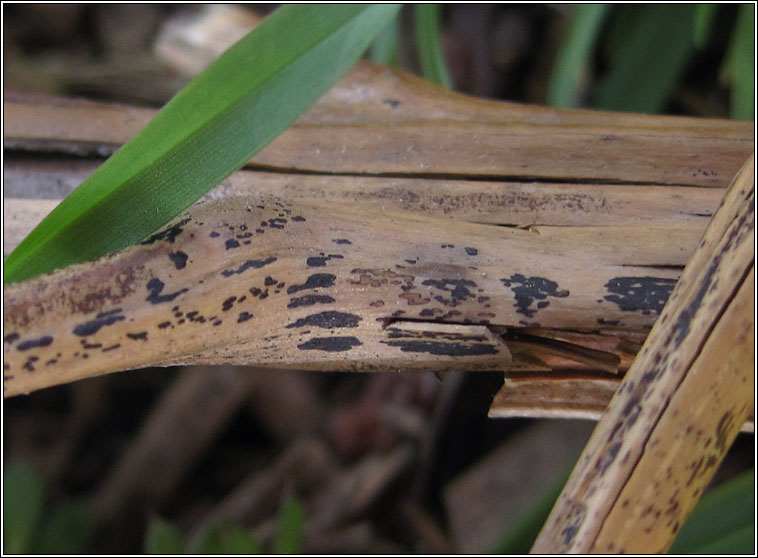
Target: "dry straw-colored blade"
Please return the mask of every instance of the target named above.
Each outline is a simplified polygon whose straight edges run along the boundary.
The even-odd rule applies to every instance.
[[[576,552],[625,553],[641,554],[665,552],[709,482],[754,405],[754,243],[755,223],[754,190],[754,161],[752,156],[739,172],[642,349],[604,414],[533,548],[536,553]]]

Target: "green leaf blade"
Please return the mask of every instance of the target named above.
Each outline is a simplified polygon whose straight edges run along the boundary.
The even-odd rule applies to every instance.
[[[547,105],[561,107],[573,107],[578,106],[579,94],[583,77],[587,69],[587,62],[594,48],[598,36],[611,6],[607,4],[581,4],[574,9],[569,27],[558,54],[548,87],[547,96]]]
[[[155,518],[149,523],[145,538],[145,554],[182,554],[184,551],[184,544],[180,533],[176,526],[169,522],[160,518]]]
[[[754,27],[755,15],[755,6],[751,4],[741,4],[739,8],[738,14],[729,49],[722,71],[725,81],[730,82],[731,92],[730,114],[732,118],[739,120],[754,120],[755,88],[755,31]]]
[[[597,109],[644,113],[658,113],[664,109],[694,52],[693,34],[696,6],[684,4],[648,4],[640,6],[625,6],[629,10],[614,10],[615,19],[622,21],[624,25],[611,25],[609,36],[608,73],[599,85],[592,107]]]
[[[399,5],[289,5],[281,8],[230,49],[165,106],[147,126],[116,153],[49,215],[5,261],[4,281],[8,284],[113,252],[141,240],[159,228],[240,167],[289,126],[303,112],[337,82],[399,10]]]
[[[51,513],[37,534],[33,550],[35,554],[45,555],[66,554],[84,554],[94,538],[96,526],[96,516],[91,502],[83,499],[71,499],[60,503]]]
[[[747,553],[751,555],[754,551],[755,515],[755,491],[754,470],[750,470],[716,487],[704,495],[685,522],[669,550],[669,554],[701,554],[706,555]]]
[[[7,463],[3,469],[3,530],[4,534],[3,547],[3,554],[20,554],[29,552],[33,534],[37,528],[42,516],[45,494],[45,482],[41,475],[31,466],[23,463]]]
[[[419,60],[423,77],[448,89],[452,89],[452,81],[446,66],[441,46],[440,29],[441,25],[440,8],[439,4],[416,4],[415,9],[416,34]]]
[[[294,497],[290,496],[285,499],[279,514],[276,537],[274,541],[273,550],[274,554],[297,554],[300,547],[303,534],[304,524],[304,511],[299,501]]]

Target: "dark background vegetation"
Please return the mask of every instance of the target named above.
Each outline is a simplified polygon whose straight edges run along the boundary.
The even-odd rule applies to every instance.
[[[519,514],[568,469],[589,436],[591,424],[578,421],[487,420],[489,400],[502,379],[495,374],[451,375],[442,381],[432,374],[336,374],[251,372],[257,379],[239,384],[240,371],[147,369],[88,380],[5,401],[3,411],[5,495],[4,517],[27,517],[25,550],[55,553],[80,552],[133,553],[146,549],[251,550],[256,543],[265,551],[297,548],[304,552],[351,553],[484,551],[518,523]],[[735,78],[742,70],[733,53],[740,5],[720,5],[705,17],[693,7],[614,5],[598,22],[575,86],[560,104],[597,108],[717,118],[752,118],[753,110],[738,112]],[[4,92],[44,93],[160,107],[189,80],[155,55],[154,42],[172,17],[203,12],[204,5],[101,4],[3,5]],[[449,4],[441,7],[442,46],[453,88],[476,96],[544,105],[575,12],[573,5]],[[123,506],[103,504],[117,470],[149,443],[139,435],[169,395],[193,381],[201,388],[165,415],[165,462],[150,463],[124,477]],[[241,524],[203,530],[199,526],[216,506],[250,479],[259,479],[259,492],[247,495],[256,505]],[[393,63],[406,71],[421,73],[411,7],[401,13]],[[754,467],[754,437],[741,434],[715,482]],[[323,463],[297,462],[288,469],[281,465],[291,455],[325,455]],[[154,476],[172,485],[164,494],[141,490]],[[207,408],[197,408],[202,390],[222,386]],[[276,6],[256,5],[243,7],[264,16]],[[207,438],[194,444],[184,439],[202,430]],[[244,397],[234,399],[229,386],[244,386]],[[215,384],[196,379],[202,375],[224,377]],[[147,526],[153,525],[152,542],[146,543]],[[307,525],[324,525],[312,533]]]

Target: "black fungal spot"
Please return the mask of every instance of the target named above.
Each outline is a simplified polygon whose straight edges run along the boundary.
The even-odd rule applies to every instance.
[[[340,352],[347,351],[356,346],[363,345],[355,336],[344,336],[342,337],[330,337],[314,338],[304,343],[297,345],[297,348],[301,350],[319,350],[329,352]]]
[[[170,302],[180,295],[189,290],[186,288],[182,289],[173,293],[162,295],[161,293],[165,285],[160,279],[154,278],[147,283],[146,288],[150,293],[146,299],[146,300],[152,304],[156,304]]]
[[[220,233],[214,231],[209,234],[209,237],[214,238],[219,237],[220,235]]]
[[[597,318],[597,323],[601,325],[617,326],[621,322],[618,320],[607,320],[603,318]]]
[[[279,229],[283,229],[284,227],[283,225],[287,223],[287,220],[283,218],[273,218],[268,220],[268,226],[271,228]]]
[[[294,328],[308,326],[313,326],[330,329],[337,328],[353,328],[358,326],[358,322],[362,320],[358,315],[333,311],[326,311],[317,314],[313,314],[287,325],[286,328]]]
[[[434,296],[434,299],[449,307],[453,307],[458,305],[464,301],[475,296],[469,289],[469,287],[475,288],[477,285],[474,281],[459,279],[443,279],[439,280],[429,279],[422,282],[422,285],[428,286],[432,286],[439,290],[450,293],[450,298],[439,295]]]
[[[18,344],[17,349],[22,351],[37,347],[42,347],[49,346],[53,341],[53,337],[49,336],[45,336],[40,338],[28,340]]]
[[[102,352],[106,352],[114,350],[120,347],[122,345],[118,344],[115,344],[117,345],[110,346],[102,349]]]
[[[188,257],[187,254],[181,251],[176,251],[178,252],[173,252],[168,255],[169,259],[173,262],[177,270],[185,268]]]
[[[287,293],[292,294],[299,291],[320,288],[325,288],[333,286],[336,276],[332,274],[327,274],[319,273],[310,275],[304,284],[300,285],[292,285],[287,288]]]
[[[444,249],[449,248],[454,248],[454,245],[452,244],[442,244],[441,247],[442,248]]]
[[[575,536],[578,531],[578,525],[570,525],[562,530],[561,533],[563,535],[564,545],[568,546],[571,542]]]
[[[277,281],[270,276],[267,276],[264,281],[264,285],[267,286],[271,286],[277,283]]]
[[[244,311],[240,313],[238,318],[237,323],[241,323],[253,318],[253,315],[245,311]]]
[[[388,98],[389,99],[384,99],[383,102],[384,103],[388,105],[393,109],[394,109],[401,105],[402,104],[401,100]]]
[[[676,283],[676,279],[652,277],[618,277],[610,280],[605,286],[606,290],[615,294],[607,295],[603,299],[617,304],[622,311],[652,311],[660,313],[668,299]]]
[[[222,311],[227,311],[231,309],[233,305],[233,304],[237,298],[236,296],[232,296],[223,301],[222,306]]]
[[[17,333],[15,332],[7,335],[3,338],[5,342],[11,344],[17,340],[21,336]]]
[[[517,312],[529,317],[533,317],[538,310],[529,307],[537,300],[543,300],[550,296],[551,297],[563,298],[569,296],[569,290],[558,291],[558,284],[543,277],[530,277],[528,278],[521,274],[514,274],[510,278],[501,280],[505,286],[511,288],[515,296]],[[519,286],[512,286],[515,284]]]
[[[227,277],[236,274],[240,274],[249,269],[259,269],[276,261],[278,259],[274,257],[270,257],[265,260],[249,260],[244,263],[237,269],[224,270],[221,272],[222,276]]]
[[[470,256],[473,256],[478,254],[478,250],[476,248],[468,247],[464,247],[465,253]]]
[[[127,337],[133,340],[142,340],[147,341],[147,335],[148,337],[147,331],[142,331],[144,332],[132,333],[127,333]]]
[[[171,322],[170,321],[166,321],[159,324],[158,323],[158,328],[163,329],[164,329],[170,326],[171,324]]]
[[[326,304],[335,302],[335,299],[330,296],[326,295],[306,295],[304,296],[290,299],[290,302],[287,307],[290,308],[294,308],[304,306],[309,306],[321,303]]]
[[[435,341],[411,340],[405,340],[401,341],[381,341],[381,343],[400,348],[402,352],[413,352],[418,353],[423,352],[441,356],[472,356],[492,354],[497,354],[497,350],[493,345],[480,343],[466,344],[468,343],[455,343]]]
[[[237,248],[241,245],[240,244],[237,240],[233,239],[227,239],[225,243],[225,249],[228,250],[232,249]]]
[[[85,336],[94,334],[102,327],[112,324],[119,321],[125,320],[125,316],[121,315],[122,309],[118,308],[110,311],[100,313],[96,315],[96,319],[76,326],[72,333],[81,336]]]
[[[183,226],[190,222],[191,218],[186,218],[162,231],[154,234],[140,244],[145,245],[153,244],[158,241],[164,241],[173,243],[177,237],[183,230]]]
[[[311,257],[307,258],[306,262],[309,267],[323,267],[329,259],[343,259],[343,255],[333,254],[329,254],[331,255],[323,256]]]
[[[293,215],[292,220],[296,222],[302,222],[307,220],[304,217],[300,216],[294,216]]]
[[[35,356],[30,356],[25,363],[22,368],[30,372],[34,372],[35,371],[34,362],[36,362],[40,358]]]
[[[423,309],[420,313],[419,316],[423,317],[427,317],[434,316],[435,312],[434,309],[430,308],[425,308],[427,309]]]
[[[346,239],[333,239],[332,241],[337,244],[340,245],[348,245],[352,244],[351,241],[350,241]]]

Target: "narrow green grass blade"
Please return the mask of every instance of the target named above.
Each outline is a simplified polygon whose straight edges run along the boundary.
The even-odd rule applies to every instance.
[[[400,35],[399,30],[399,17],[395,16],[379,35],[371,46],[369,53],[371,60],[377,63],[393,66],[397,66],[398,61],[397,56]]]
[[[45,482],[41,475],[30,464],[15,462],[4,464],[3,474],[3,554],[21,554],[28,553],[33,539],[33,535],[38,528],[42,514],[45,496]]]
[[[558,53],[547,91],[547,104],[560,107],[573,107],[578,105],[579,99],[579,94],[584,76],[587,71],[588,61],[593,50],[600,31],[611,6],[607,4],[583,4],[576,7],[570,21],[568,30]]]
[[[755,65],[755,45],[754,41],[755,33],[754,23],[755,19],[755,6],[751,4],[742,4],[740,6],[728,54],[722,69],[722,74],[731,85],[731,103],[730,112],[732,118],[740,120],[750,120],[754,119]]]
[[[247,531],[238,526],[221,522],[208,525],[196,538],[190,546],[189,553],[194,554],[205,554],[224,555],[243,554],[247,555],[260,553],[259,545]]]
[[[710,37],[718,6],[715,4],[698,4],[696,8],[694,20],[693,41],[696,48],[701,49],[705,47]]]
[[[145,554],[182,554],[184,551],[184,544],[180,533],[177,527],[168,521],[159,518],[155,518],[150,522],[145,537],[144,547]]]
[[[568,479],[574,467],[575,459],[555,479],[546,486],[538,496],[520,515],[514,525],[501,535],[491,547],[487,550],[486,554],[528,554],[531,548]]]
[[[448,89],[452,88],[452,82],[447,69],[442,51],[440,31],[441,26],[440,17],[440,4],[416,4],[414,8],[417,44],[420,65],[423,77]]]
[[[32,553],[42,555],[71,554],[82,554],[86,552],[94,537],[96,528],[96,516],[91,502],[83,499],[72,499],[61,502],[52,511],[36,534]]]
[[[608,61],[609,71],[598,88],[593,104],[593,108],[644,113],[657,113],[664,109],[694,50],[693,39],[695,5],[679,4],[648,4],[631,6],[638,13],[624,14],[632,26],[612,26],[614,33],[609,37],[611,57]]]
[[[304,524],[304,514],[302,506],[296,498],[292,497],[287,497],[283,504],[279,514],[277,529],[277,534],[274,543],[273,553],[278,554],[294,554],[298,553],[301,543]]]
[[[743,474],[717,487],[705,494],[687,519],[669,550],[669,554],[700,554],[707,555],[718,554],[747,553],[752,554],[754,549],[755,503],[755,492],[754,469]]]
[[[75,263],[93,259],[135,243],[159,228],[239,167],[283,131],[345,73],[399,10],[400,5],[331,5],[301,4],[283,6],[236,44],[169,102],[141,132],[127,143],[48,216],[5,261],[4,282],[14,282]]]

